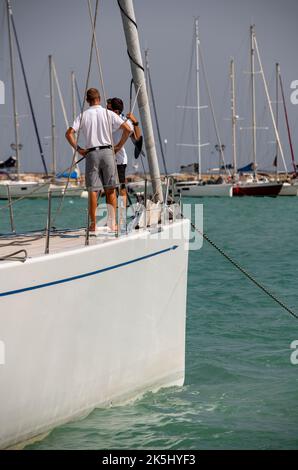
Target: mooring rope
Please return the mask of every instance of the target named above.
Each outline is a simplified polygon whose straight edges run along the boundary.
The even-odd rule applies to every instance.
[[[193,229],[202,236],[204,240],[205,240],[214,248],[226,259],[238,270],[247,278],[268,296],[274,301],[291,315],[298,320],[298,314],[296,313],[281,300],[274,294],[265,286],[260,282],[250,273],[221,248],[212,240],[210,238],[208,235],[197,228],[194,223],[190,222]],[[180,215],[184,218],[183,214]]]

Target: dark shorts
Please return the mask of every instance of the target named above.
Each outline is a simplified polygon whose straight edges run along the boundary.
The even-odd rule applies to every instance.
[[[125,164],[119,164],[118,166],[117,164],[118,176],[121,190],[122,189],[126,188],[125,187],[126,178],[125,177],[126,169],[127,165]]]
[[[86,186],[89,191],[98,191],[104,189],[110,189],[115,188],[118,184],[118,180],[116,166],[113,153],[111,149],[98,149],[89,152],[86,157],[85,178]]]

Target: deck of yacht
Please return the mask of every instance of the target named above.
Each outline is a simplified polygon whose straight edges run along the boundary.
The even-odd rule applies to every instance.
[[[52,231],[49,239],[49,243],[47,244],[47,237],[45,231],[34,232],[19,234],[14,234],[0,235],[0,263],[15,261],[24,261],[28,258],[32,258],[41,256],[45,254],[47,245],[49,246],[48,252],[52,254],[75,249],[83,247],[87,244],[92,245],[100,244],[113,241],[118,239],[115,233],[98,232],[95,236],[90,233],[88,242],[86,239],[86,229],[82,228],[74,230]]]

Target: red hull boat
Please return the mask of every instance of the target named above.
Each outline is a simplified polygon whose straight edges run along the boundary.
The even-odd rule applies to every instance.
[[[261,196],[277,197],[280,192],[282,188],[282,183],[267,182],[263,182],[257,183],[248,183],[238,184],[234,185],[233,190],[233,196],[239,197],[248,196],[258,196],[263,197]]]

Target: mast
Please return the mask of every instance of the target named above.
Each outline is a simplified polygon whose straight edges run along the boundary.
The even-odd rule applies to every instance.
[[[20,159],[19,136],[19,119],[17,110],[16,91],[15,78],[13,46],[13,41],[11,27],[11,19],[12,11],[11,7],[10,0],[6,0],[7,10],[8,29],[9,39],[10,61],[11,74],[12,90],[13,107],[14,119],[15,144],[16,157],[16,161],[17,175],[19,180],[20,174]]]
[[[76,80],[75,73],[73,70],[71,73],[71,81],[72,101],[72,113],[73,123],[77,115],[76,98]],[[76,167],[77,175],[80,176],[80,170],[78,165],[76,165]],[[76,163],[78,160],[78,156],[76,151],[75,155],[75,159]]]
[[[53,62],[52,55],[49,55],[49,67],[50,89],[50,97],[51,119],[51,129],[52,151],[52,167],[53,173],[55,176],[57,171],[56,162],[56,122],[55,115],[54,94],[54,89]]]
[[[277,131],[279,127],[279,81],[280,71],[280,67],[279,63],[276,63],[276,112],[275,116]],[[279,147],[277,139],[276,140],[276,176],[277,178],[278,170],[278,165],[279,151]]]
[[[149,52],[148,48],[144,50],[145,60],[145,80],[148,93],[148,100],[150,99],[149,96],[150,91],[149,78],[149,61],[148,56]],[[133,84],[133,79],[132,82]]]
[[[255,25],[250,26],[251,48],[251,81],[252,103],[252,139],[253,153],[254,175],[254,179],[256,176],[256,171],[257,165],[256,152],[256,107],[255,84],[255,44],[254,40],[255,36]]]
[[[237,158],[236,137],[236,125],[237,121],[236,110],[235,86],[235,66],[234,59],[232,59],[231,62],[230,66],[231,84],[231,97],[232,125],[232,134],[233,156],[233,174],[235,178],[235,176],[237,172]]]
[[[163,198],[160,174],[156,150],[154,138],[153,129],[147,93],[143,66],[138,34],[133,4],[133,0],[118,0],[118,4],[121,11],[123,26],[127,45],[128,53],[130,60],[131,70],[136,90],[136,93],[139,88],[138,99],[138,105],[143,131],[151,178],[154,197],[156,201],[163,202]]]
[[[72,99],[72,115],[73,121],[74,121],[77,115],[76,104],[76,83],[75,74],[73,70],[71,73],[71,81]]]
[[[286,104],[284,91],[282,79],[281,74],[279,68],[279,79],[282,97],[284,111],[286,122],[288,136],[291,154],[292,161],[295,177],[297,174],[297,170],[295,160],[294,150],[293,145],[289,120],[288,115]]]
[[[197,17],[195,20],[195,29],[196,51],[196,82],[197,104],[197,135],[198,139],[197,146],[198,156],[199,176],[199,180],[201,180],[201,130],[200,107],[200,59],[199,48],[200,44],[199,33],[199,21]]]
[[[11,9],[11,14],[10,16],[12,29],[14,34],[15,41],[18,54],[22,72],[25,87],[29,105],[31,115],[38,146],[40,155],[46,176],[48,175],[48,172],[44,156],[44,154],[40,137],[37,124],[34,110],[30,92],[26,73],[23,60],[19,41],[14,21],[14,18]]]
[[[286,173],[287,174],[288,173],[283,150],[277,128],[273,110],[272,105],[269,94],[268,87],[265,77],[264,71],[259,51],[258,45],[255,34],[254,33],[253,39],[255,48],[257,55],[258,61],[260,68],[260,72],[263,80],[264,88],[268,104],[270,114],[274,130],[276,140],[278,144],[279,150],[283,163]]]

